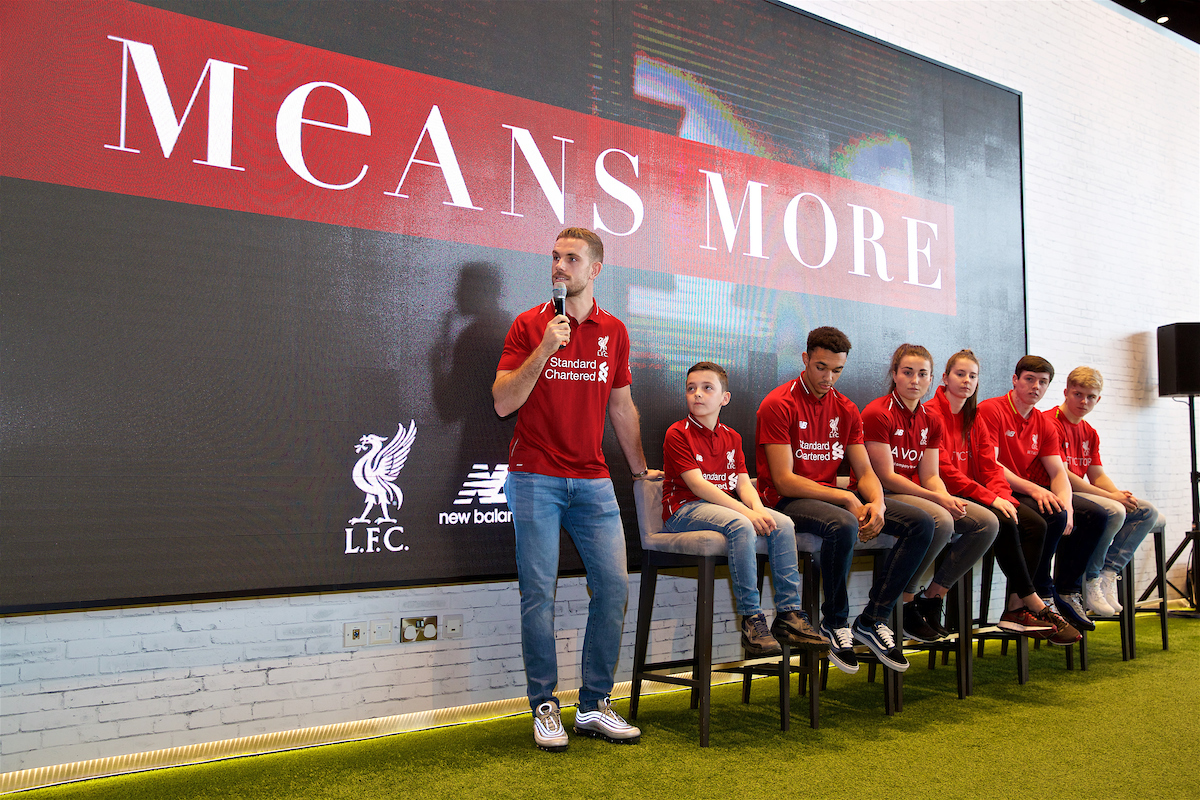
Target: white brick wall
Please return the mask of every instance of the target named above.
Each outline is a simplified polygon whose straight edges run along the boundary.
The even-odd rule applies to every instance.
[[[519,634],[519,596],[514,584],[500,583],[219,602],[12,617],[0,621],[3,695],[0,701],[1,772],[280,731],[518,697],[525,693]],[[391,619],[396,643],[402,616],[464,614],[463,639],[343,648],[342,623]],[[695,601],[694,580],[660,580],[652,653],[656,658],[684,654],[690,644]],[[579,659],[588,595],[582,578],[562,580],[556,602],[564,690],[577,688]],[[718,658],[732,661],[739,653],[732,601],[725,583],[718,601]],[[630,605],[622,651],[623,679],[628,679],[636,605]],[[636,603],[638,579],[633,575],[631,591]]]
[[[1166,516],[1169,552],[1191,525],[1187,405],[1157,396],[1156,327],[1169,323],[1200,320],[1200,46],[1162,32],[1105,0],[929,2],[925,0],[791,0],[796,7],[1023,93],[1027,308],[1030,350],[1054,362],[1059,374],[1041,408],[1058,405],[1066,372],[1082,363],[1097,367],[1107,378],[1103,399],[1089,419],[1101,433],[1106,469],[1119,485],[1153,501]],[[1171,573],[1182,587],[1182,568]]]
[[[1107,380],[1104,399],[1094,414],[1109,471],[1119,483],[1151,499],[1165,512],[1172,544],[1190,522],[1186,406],[1156,398],[1155,329],[1162,324],[1200,319],[1200,57],[1198,50],[1119,13],[1112,4],[1090,0],[1008,2],[798,1],[797,7],[1023,93],[1028,311],[1031,350],[1052,359],[1062,374],[1081,362],[1100,368]],[[524,679],[519,648],[518,594],[513,584],[479,584],[9,617],[0,621],[0,772],[293,729],[523,696]],[[463,613],[464,639],[342,649],[342,624],[407,616]],[[690,651],[695,581],[663,577],[659,582],[652,647],[654,657]],[[581,578],[561,581],[557,606],[562,689],[576,688],[587,593]],[[734,659],[738,652],[735,618],[726,583],[718,600],[717,658]],[[628,679],[638,584],[634,575],[618,681]],[[854,602],[862,602],[865,580],[853,581]]]

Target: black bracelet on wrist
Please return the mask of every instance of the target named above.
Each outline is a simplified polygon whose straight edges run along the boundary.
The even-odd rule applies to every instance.
[[[647,468],[639,473],[634,474],[631,476],[635,479],[646,477],[648,475],[649,469]]]

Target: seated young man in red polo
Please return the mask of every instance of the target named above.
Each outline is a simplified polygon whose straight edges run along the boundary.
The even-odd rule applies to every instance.
[[[853,642],[865,644],[882,664],[898,672],[910,667],[897,638],[886,622],[928,549],[934,533],[934,522],[928,513],[893,498],[885,500],[882,487],[872,468],[864,442],[862,418],[856,405],[832,388],[842,373],[851,344],[844,332],[827,326],[814,329],[808,336],[802,375],[770,392],[760,405],[757,418],[756,453],[759,492],[766,506],[788,514],[799,527],[821,538],[820,565],[824,599],[820,632],[830,643],[829,660],[842,671],[853,674],[859,668]],[[883,532],[897,538],[876,581],[871,586],[868,602],[851,626],[847,585],[856,542],[872,540]],[[848,489],[837,487],[838,472],[844,460],[850,466],[851,478]]]
[[[1081,365],[1068,375],[1063,404],[1044,413],[1056,423],[1062,440],[1062,452],[1071,483],[1074,506],[1077,516],[1084,508],[1105,516],[1106,524],[1101,537],[1088,559],[1085,574],[1085,601],[1090,610],[1102,616],[1112,616],[1123,610],[1117,596],[1116,581],[1142,541],[1157,522],[1159,512],[1153,505],[1116,486],[1101,464],[1099,434],[1082,418],[1093,410],[1101,397],[1103,378],[1098,370]]]
[[[1034,578],[1037,594],[1057,612],[1049,619],[1060,629],[1052,642],[1070,645],[1071,637],[1063,636],[1064,625],[1091,630],[1095,627],[1087,618],[1080,603],[1079,587],[1088,556],[1103,529],[1103,521],[1089,513],[1074,515],[1070,480],[1062,460],[1058,431],[1052,421],[1036,411],[1035,405],[1044,395],[1054,377],[1054,368],[1045,358],[1027,354],[1017,362],[1012,380],[1013,389],[1008,394],[979,402],[976,424],[985,426],[996,445],[997,459],[1014,494],[1021,504],[1040,514],[1047,523],[1046,539]]]

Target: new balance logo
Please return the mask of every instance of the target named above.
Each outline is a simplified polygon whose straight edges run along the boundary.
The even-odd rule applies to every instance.
[[[507,500],[503,492],[503,486],[508,473],[508,464],[497,464],[495,471],[488,471],[488,464],[474,464],[458,494],[458,498],[453,501],[455,505],[469,505],[476,501],[481,505],[507,504]]]
[[[497,464],[494,470],[489,470],[489,464],[474,464],[453,503],[459,506],[468,506],[474,504],[482,506],[505,506],[507,502],[503,489],[509,470],[509,464]],[[486,511],[480,508],[457,511],[443,511],[438,514],[438,525],[455,525],[511,523],[513,514],[507,507],[492,507]]]

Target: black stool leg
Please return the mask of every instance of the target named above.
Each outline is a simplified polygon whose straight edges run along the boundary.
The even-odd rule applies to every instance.
[[[991,589],[995,563],[994,549],[990,548],[981,561],[981,567],[980,608],[979,621],[981,625],[987,624],[990,603]],[[979,638],[977,657],[983,657],[985,648],[985,638]]]
[[[972,606],[972,596],[973,572],[969,569],[960,579],[950,593],[952,600],[947,609],[947,617],[953,611],[957,634],[954,649],[955,656],[959,698],[963,699],[973,692],[972,622],[969,610]]]
[[[903,711],[903,673],[884,668],[885,680],[891,682],[893,714]],[[892,627],[898,641],[902,638],[901,602],[897,601],[893,607],[892,616]],[[885,691],[888,684],[885,682]]]
[[[749,704],[751,696],[752,681],[755,673],[754,669],[747,669],[742,672],[742,704]],[[757,559],[757,587],[761,599],[765,575],[765,570],[768,560],[766,556],[762,554],[758,554]]]
[[[1080,671],[1086,671],[1088,663],[1087,652],[1088,631],[1084,630],[1080,630],[1081,638],[1079,642],[1066,648],[1066,666],[1068,670],[1074,670],[1074,654],[1077,646],[1079,651]]]
[[[828,669],[828,660],[821,658],[818,650],[814,648],[808,648],[805,653],[805,661],[807,668],[807,678],[809,686],[809,704],[810,726],[814,730],[819,727],[819,686],[821,682],[820,675],[822,667]]]
[[[1124,569],[1119,577],[1117,595],[1122,608],[1118,615],[1122,649],[1122,660],[1127,661],[1133,658],[1134,641],[1132,631],[1134,627],[1133,616],[1130,612],[1130,607],[1128,603],[1125,588],[1132,582],[1133,574],[1133,558]]]
[[[815,729],[819,728],[819,692],[825,685],[824,681],[827,676],[828,660],[821,657],[820,647],[805,647],[801,652],[801,669],[798,680],[802,695],[807,684],[809,699],[810,728]],[[820,610],[819,609],[820,575],[813,553],[803,552],[798,554],[803,572],[803,588],[802,601],[814,627],[818,627]],[[822,675],[822,668],[826,670],[824,679]]]
[[[1167,611],[1166,572],[1164,557],[1165,545],[1165,526],[1156,526],[1157,528],[1154,532],[1154,541],[1157,575],[1157,585],[1160,601],[1159,606],[1162,646],[1162,650],[1168,650],[1168,629],[1167,625],[1168,615]],[[1193,548],[1198,544],[1193,540]],[[1200,579],[1199,575],[1193,579]]]
[[[1016,642],[1018,679],[1019,685],[1023,685],[1029,681],[1029,638],[1025,636],[1016,636]],[[1003,645],[1007,646],[1008,640],[1004,640]]]
[[[693,709],[699,706],[700,718],[700,747],[707,747],[709,743],[709,730],[711,699],[712,645],[715,573],[715,559],[710,557],[700,559],[697,589],[697,608],[693,676],[698,682],[696,687],[692,689]]]
[[[790,698],[791,648],[787,641],[781,641],[780,645],[782,650],[779,668],[779,696],[781,731],[790,731]]]
[[[636,719],[642,683],[642,674],[646,661],[656,588],[657,567],[648,563],[649,555],[644,553],[639,596],[638,621],[635,636],[635,646],[630,707],[630,719]]]

